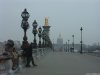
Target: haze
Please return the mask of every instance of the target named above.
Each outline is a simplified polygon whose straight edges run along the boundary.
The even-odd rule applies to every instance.
[[[51,40],[52,40],[55,44],[58,37],[60,33],[61,34],[64,41],[64,43],[68,40],[72,41],[72,36],[74,33],[75,37],[75,43],[80,43],[80,33],[81,35],[80,28],[82,25],[83,29],[83,43],[86,44],[92,44],[100,42],[100,0],[0,0],[0,41],[4,41],[9,39],[18,40],[22,41],[23,39],[23,30],[21,27],[21,23],[22,19],[21,16],[22,11],[26,8],[30,15],[30,17],[28,21],[30,25],[30,27],[27,32],[28,40],[29,42],[33,41],[33,37],[34,37],[32,33],[32,24],[35,19],[36,19],[38,23],[38,27],[44,25],[44,21],[45,17],[48,17],[49,21],[49,25],[51,26],[50,33]]]

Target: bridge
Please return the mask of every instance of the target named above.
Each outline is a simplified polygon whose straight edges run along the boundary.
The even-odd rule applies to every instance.
[[[62,52],[55,52],[49,48],[41,48],[36,50],[38,51],[35,53],[33,53],[33,55],[35,62],[38,66],[35,67],[31,65],[32,66],[28,68],[26,67],[25,67],[24,63],[20,57],[19,64],[19,66],[17,70],[13,71],[12,72],[11,67],[12,65],[11,60],[7,59],[9,60],[5,59],[7,60],[3,62],[0,62],[0,75],[94,75],[92,74],[96,75],[100,75],[100,57],[94,54],[88,53],[79,54],[81,53]]]
[[[16,70],[12,70],[12,63],[11,59],[9,59],[6,55],[6,57],[2,55],[0,55],[0,75],[100,75],[100,57],[97,57],[100,56],[100,52],[99,54],[95,54],[99,56],[94,56],[96,55],[94,54],[91,55],[91,53],[83,53],[83,54],[72,52],[74,53],[68,52],[63,52],[65,51],[59,52],[54,52],[54,50],[53,45],[49,36],[49,32],[50,26],[48,26],[48,20],[49,19],[45,18],[45,26],[44,24],[43,29],[42,31],[41,27],[38,29],[39,33],[38,31],[39,40],[39,44],[37,44],[36,39],[37,30],[36,27],[37,29],[37,24],[36,20],[34,20],[33,25],[33,32],[32,32],[34,36],[33,49],[33,55],[35,62],[38,66],[34,67],[31,64],[31,67],[25,67],[25,63],[24,59],[20,58],[22,57],[20,56],[19,61],[18,68]],[[23,46],[27,41],[28,43],[27,38],[26,32],[29,27],[28,21],[29,15],[29,14],[26,9],[22,12],[21,17],[22,15],[22,20],[21,27],[23,28],[24,32],[24,34],[22,46],[25,47]],[[20,55],[20,51],[22,50],[19,50],[19,55]],[[82,40],[81,42],[81,47],[82,45]],[[42,37],[42,41],[41,43],[41,39]],[[23,51],[25,51],[24,49],[23,47]],[[82,46],[81,49],[82,51]]]
[[[23,68],[17,73],[14,75],[91,75],[89,74],[93,75],[94,72],[95,74],[96,75],[100,75],[100,57],[98,57],[86,54],[73,53],[59,52],[49,52],[49,54],[48,54],[43,58],[39,59],[41,60],[39,62],[38,59],[35,60],[38,65],[39,66],[35,67],[31,66],[30,68]]]

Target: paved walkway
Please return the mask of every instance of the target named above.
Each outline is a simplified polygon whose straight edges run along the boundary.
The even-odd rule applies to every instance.
[[[91,56],[91,55],[84,54],[80,55],[82,54],[73,53],[69,53],[59,52],[55,53],[52,52],[48,54],[45,58],[38,62],[38,66],[37,67],[23,68],[23,70],[22,70],[18,73],[15,75],[91,75],[87,73],[100,73],[100,57]]]

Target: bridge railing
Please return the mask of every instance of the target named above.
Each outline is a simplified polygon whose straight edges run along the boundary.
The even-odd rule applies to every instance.
[[[8,57],[1,55],[0,56],[0,75],[7,75],[10,71],[11,66],[10,59]]]
[[[21,71],[22,68],[25,67],[26,62],[25,58],[21,55],[21,50],[18,52],[20,57],[19,58],[19,64],[17,69],[13,71],[12,68],[12,60],[6,56],[4,55],[0,55],[0,75],[15,75],[13,74],[19,71]],[[47,55],[49,53],[50,49],[48,48],[36,48],[38,49],[33,49],[33,56],[35,60],[35,61],[40,62],[38,61],[42,60],[43,56],[44,58],[46,54]]]

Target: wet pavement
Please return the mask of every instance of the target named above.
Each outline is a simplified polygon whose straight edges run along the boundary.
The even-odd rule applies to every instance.
[[[39,65],[36,67],[31,66],[30,68],[21,68],[23,69],[19,72],[15,74],[17,75],[89,75],[95,73],[95,75],[99,75],[100,73],[100,57],[93,56],[85,54],[73,53],[57,52],[51,52],[39,61],[35,62]]]

